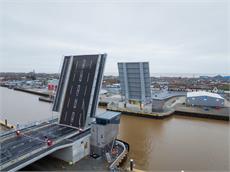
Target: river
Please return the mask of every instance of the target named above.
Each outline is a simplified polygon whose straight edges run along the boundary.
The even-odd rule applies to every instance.
[[[161,120],[122,115],[118,138],[130,143],[130,150],[129,157],[134,159],[135,164],[135,168],[149,171],[158,170],[170,170],[212,171],[229,171],[229,148],[230,130],[229,123],[225,121],[187,117],[174,116],[167,119]],[[33,95],[0,87],[0,109],[1,119],[8,119],[9,123],[15,124],[18,123],[22,124],[30,121],[43,119],[52,117],[51,104],[38,101],[38,96]]]

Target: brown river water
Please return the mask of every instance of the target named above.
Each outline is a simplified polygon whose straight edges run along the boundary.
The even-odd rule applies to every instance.
[[[150,171],[170,170],[209,171],[230,171],[229,163],[230,159],[229,158],[230,150],[229,146],[230,140],[230,127],[228,122],[208,119],[203,119],[191,117],[187,117],[173,116],[169,118],[161,120],[122,115],[118,138],[130,143],[130,150],[129,157],[134,159],[135,164],[135,168]],[[18,123],[22,124],[30,121],[43,119],[52,117],[51,104],[38,101],[38,96],[11,90],[9,89],[0,87],[0,119],[8,119],[9,123],[15,124]]]

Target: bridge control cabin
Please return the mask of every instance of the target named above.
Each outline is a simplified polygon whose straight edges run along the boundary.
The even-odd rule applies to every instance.
[[[91,154],[96,154],[100,156],[104,156],[106,154],[104,153],[110,152],[112,147],[114,143],[116,138],[117,138],[120,121],[120,114],[122,113],[118,112],[107,111],[105,112],[100,114],[96,116],[95,115],[96,120],[95,122],[91,124],[91,136],[90,141],[91,147]]]

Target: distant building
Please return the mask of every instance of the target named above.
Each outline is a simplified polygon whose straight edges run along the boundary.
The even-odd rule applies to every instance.
[[[48,90],[51,91],[55,91],[57,88],[59,80],[57,79],[51,79],[53,80],[48,80]]]
[[[224,98],[219,95],[220,94],[212,93],[203,91],[200,91],[196,92],[188,92],[187,94],[186,103],[189,105],[195,106],[199,106],[216,107],[224,107]]]
[[[118,63],[119,77],[121,89],[121,93],[123,97],[124,96],[126,101],[131,100],[138,100],[142,102],[146,101],[146,100],[151,98],[150,81],[149,63],[147,62],[129,62],[127,63]]]

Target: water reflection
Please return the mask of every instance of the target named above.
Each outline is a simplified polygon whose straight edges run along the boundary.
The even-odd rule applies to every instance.
[[[122,116],[119,135],[119,138],[128,142],[131,148],[130,157],[134,159],[136,163],[136,168],[146,170],[204,170],[229,171],[229,127],[228,122],[222,121],[177,116],[162,120],[151,119],[128,116]]]

